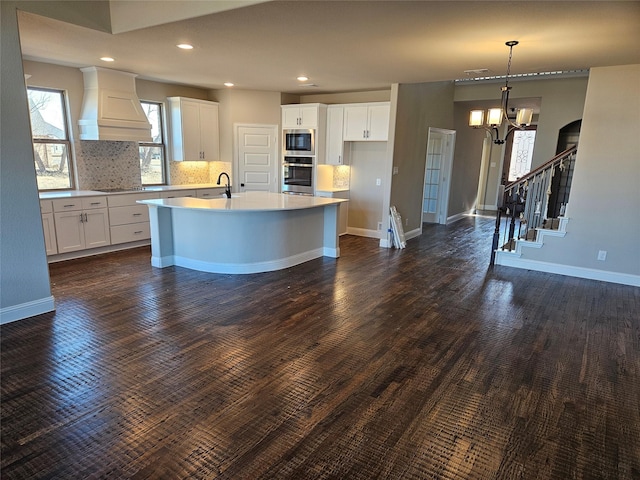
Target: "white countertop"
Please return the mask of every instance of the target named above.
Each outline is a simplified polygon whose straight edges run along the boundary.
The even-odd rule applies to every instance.
[[[156,192],[197,189],[210,188],[225,189],[224,185],[210,184],[191,184],[189,185],[173,185],[151,186],[144,187],[143,189],[134,189],[116,192],[107,192],[96,190],[55,191],[39,192],[39,199],[72,198],[90,196],[113,195],[123,194]]]
[[[230,199],[225,197],[212,199],[183,198],[141,200],[137,203],[173,208],[178,208],[200,210],[246,212],[292,210],[320,207],[348,201],[344,199],[326,198],[321,197],[263,192],[247,192],[245,193],[234,193]]]

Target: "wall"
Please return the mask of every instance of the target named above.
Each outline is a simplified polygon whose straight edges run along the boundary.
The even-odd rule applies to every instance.
[[[584,113],[570,199],[566,214],[569,219],[566,238],[545,238],[545,246],[540,250],[527,249],[526,255],[529,259],[591,270],[598,270],[636,276],[634,284],[640,284],[640,224],[639,220],[640,201],[640,113],[640,65],[596,68],[591,70],[584,108]],[[606,261],[597,261],[598,250],[607,251]]]
[[[435,83],[409,84],[399,84],[396,103],[395,137],[393,147],[393,167],[398,169],[398,173],[392,176],[390,203],[395,206],[405,222],[404,230],[409,231],[422,228],[422,204],[427,144],[429,127],[448,129],[453,129],[454,123],[453,101],[454,91],[454,82],[437,82]],[[452,196],[456,193],[451,191]]]
[[[310,103],[337,104],[358,103],[390,101],[391,90],[380,90],[378,91],[348,92],[328,94],[301,95],[299,98],[299,103]]]
[[[233,162],[233,140],[234,136],[233,127],[235,123],[276,125],[280,125],[281,121],[280,105],[281,97],[279,92],[240,90],[232,88],[211,92],[211,99],[220,102],[219,112],[220,130],[220,148],[221,160],[228,162]]]
[[[2,65],[0,72],[0,146],[0,322],[10,321],[54,310],[54,301],[51,294],[36,180],[26,93],[19,40],[15,2],[1,1],[0,5],[1,19],[0,37]]]

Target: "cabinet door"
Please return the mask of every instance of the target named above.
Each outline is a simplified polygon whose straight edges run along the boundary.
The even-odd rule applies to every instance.
[[[186,101],[181,102],[182,140],[183,156],[181,160],[195,161],[196,160],[202,160],[201,138],[200,121],[200,108],[199,104]]]
[[[282,128],[300,128],[300,109],[298,105],[294,106],[282,106]]]
[[[389,117],[390,108],[389,105],[375,105],[368,108],[368,133],[367,140],[374,141],[388,141]]]
[[[301,120],[299,125],[303,128],[318,128],[318,106],[301,106],[299,111],[300,118]]]
[[[218,106],[201,104],[199,112],[200,124],[200,142],[202,154],[201,160],[211,161],[215,161],[219,160],[219,137],[218,114]]]
[[[344,141],[360,141],[366,139],[366,135],[368,115],[368,106],[350,106],[348,107],[344,107]]]
[[[88,210],[84,212],[83,211],[85,220],[83,224],[84,228],[85,248],[93,248],[108,245],[110,245],[110,236],[108,210],[104,208],[102,209]]]
[[[344,163],[343,152],[343,119],[344,107],[332,107],[327,109],[326,147],[326,156],[325,163],[333,165],[341,165]]]
[[[54,213],[43,213],[42,216],[43,228],[46,254],[49,255],[58,254],[56,236],[54,221]]]
[[[85,244],[84,231],[82,220],[83,211],[74,211],[72,212],[65,212],[55,213],[56,237],[59,253],[71,252],[83,249]]]

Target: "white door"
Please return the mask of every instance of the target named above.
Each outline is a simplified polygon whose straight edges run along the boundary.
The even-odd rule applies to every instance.
[[[278,125],[241,125],[235,124],[236,134],[236,156],[234,182],[237,191],[243,192],[248,191],[260,191],[281,192],[281,187],[279,177],[279,169],[277,139]]]
[[[455,131],[430,128],[427,145],[423,201],[423,222],[446,224],[448,213],[448,204],[450,179],[455,139]]]

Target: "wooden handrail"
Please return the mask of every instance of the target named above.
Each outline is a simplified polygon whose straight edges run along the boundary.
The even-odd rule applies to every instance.
[[[524,176],[506,185],[505,186],[505,191],[509,190],[514,186],[518,184],[528,180],[536,175],[541,171],[545,170],[554,163],[563,158],[567,157],[576,151],[577,151],[577,146],[574,146],[558,154],[548,161],[542,165],[531,171]]]

